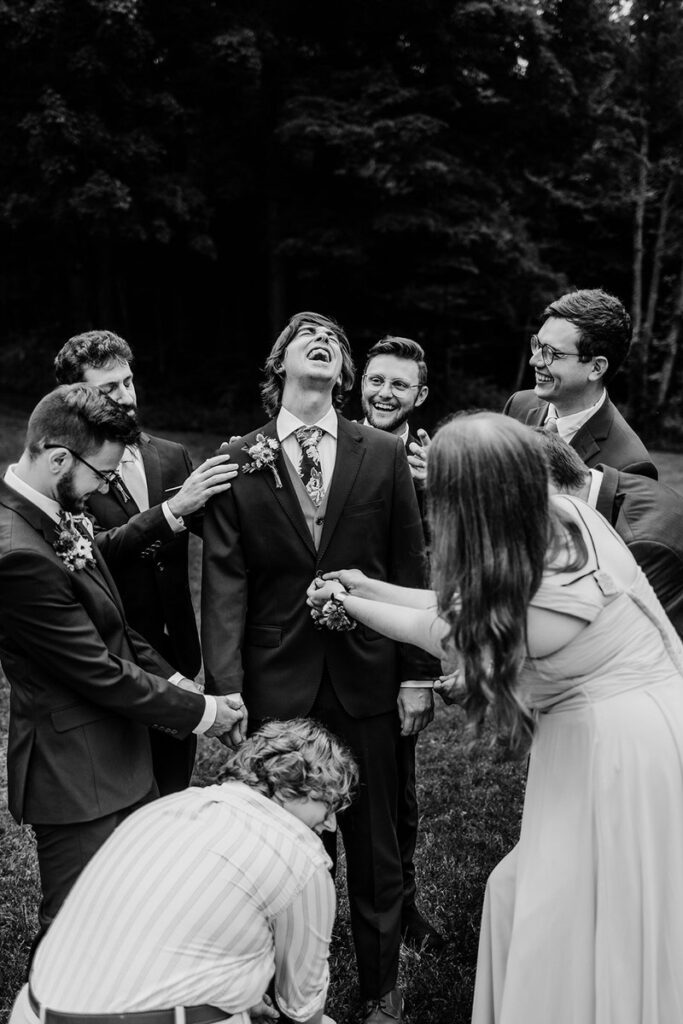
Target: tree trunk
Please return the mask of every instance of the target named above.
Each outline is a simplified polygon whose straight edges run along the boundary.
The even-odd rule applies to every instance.
[[[644,363],[647,367],[651,342],[653,337],[654,325],[659,295],[659,289],[666,238],[666,230],[673,192],[677,177],[677,170],[673,170],[669,177],[660,206],[660,214],[654,250],[652,271],[646,316],[641,333],[641,343]]]
[[[661,411],[667,398],[670,386],[681,333],[683,326],[683,259],[682,261],[676,296],[669,331],[663,343],[664,357],[661,370],[656,404],[657,412]]]
[[[284,270],[282,258],[278,251],[280,236],[279,213],[276,199],[272,196],[268,198],[266,215],[268,273],[268,324],[271,341],[277,337],[285,325],[285,289]]]
[[[632,323],[632,338],[629,371],[629,396],[630,414],[634,427],[638,432],[643,414],[647,367],[643,354],[641,341],[642,325],[643,271],[644,245],[644,225],[647,196],[648,172],[649,129],[647,123],[643,120],[641,144],[638,161],[638,180],[635,200],[633,248]]]

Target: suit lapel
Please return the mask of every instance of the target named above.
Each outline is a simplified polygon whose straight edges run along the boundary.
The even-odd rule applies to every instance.
[[[541,426],[545,421],[547,415],[548,403],[544,402],[540,402],[527,411],[526,417],[524,422],[530,426]]]
[[[356,478],[365,454],[365,448],[362,442],[362,435],[356,424],[338,416],[338,433],[335,465],[330,487],[326,514],[317,558],[321,560],[331,539]]]
[[[27,521],[42,536],[53,551],[57,537],[58,524],[35,505],[0,480],[0,501]],[[125,614],[115,585],[104,562],[93,541],[92,546],[96,567],[75,571],[84,573],[112,600],[124,619]],[[55,559],[59,557],[55,551]]]
[[[315,547],[302,510],[285,463],[286,457],[281,447],[277,455],[276,464],[281,484],[278,488],[274,475],[270,469],[264,468],[257,472],[264,477],[273,495],[305,545],[315,558],[316,552]],[[258,433],[277,439],[276,423],[273,419],[262,429]]]
[[[150,509],[163,501],[164,496],[162,486],[162,471],[160,458],[157,448],[152,444],[148,435],[142,433],[140,441],[140,447],[146,479]]]
[[[605,400],[598,410],[579,430],[572,440],[571,444],[585,462],[599,454],[601,447],[599,443],[607,438],[614,418],[614,408],[608,396],[606,396]]]

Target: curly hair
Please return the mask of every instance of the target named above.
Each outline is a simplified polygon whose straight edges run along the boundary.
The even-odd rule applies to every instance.
[[[351,752],[341,741],[321,726],[308,719],[299,718],[287,721],[268,721],[236,750],[230,753],[219,777],[223,781],[232,779],[243,782],[270,798],[277,794],[287,799],[304,799],[310,796],[325,802],[332,811],[339,811],[350,805],[358,783],[358,768]]]
[[[314,312],[302,312],[294,315],[277,339],[266,360],[264,368],[264,380],[261,386],[262,403],[269,418],[276,416],[281,407],[284,384],[284,376],[282,368],[282,359],[285,350],[302,326],[311,324],[323,327],[335,334],[340,347],[342,359],[341,380],[333,388],[333,404],[339,408],[343,405],[354,384],[355,370],[348,339],[342,327],[332,319]]]
[[[470,732],[476,737],[490,712],[499,742],[513,754],[524,752],[533,732],[533,716],[518,691],[518,677],[526,655],[526,621],[529,602],[540,585],[544,569],[562,554],[564,568],[577,568],[585,563],[588,554],[578,525],[549,503],[547,466],[531,429],[508,417],[492,413],[458,414],[437,431],[430,448],[428,464],[428,511],[432,540],[432,580],[440,613],[451,629],[444,646],[453,645],[462,657],[466,692],[464,703]]]
[[[112,363],[127,363],[132,366],[133,355],[128,343],[115,333],[107,330],[93,330],[71,337],[61,348],[54,360],[55,375],[58,382],[62,384],[68,384],[82,381],[85,370],[89,367],[100,369]]]

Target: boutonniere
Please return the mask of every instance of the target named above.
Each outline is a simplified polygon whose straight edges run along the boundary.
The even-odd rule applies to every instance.
[[[243,465],[242,470],[246,473],[252,473],[267,468],[273,473],[277,489],[282,487],[282,482],[275,464],[280,447],[279,442],[274,438],[268,438],[262,434],[257,434],[255,443],[250,446],[243,446],[242,450],[246,452],[252,461]]]
[[[321,629],[326,628],[331,631],[336,632],[350,631],[356,628],[357,622],[351,619],[339,598],[335,594],[325,603],[320,611],[312,610],[312,614],[316,628]]]
[[[70,513],[62,511],[59,518],[57,538],[54,543],[54,547],[57,554],[70,572],[79,571],[85,568],[95,568],[96,564],[93,554],[92,541],[79,530],[76,522],[84,522],[85,515],[75,516]]]

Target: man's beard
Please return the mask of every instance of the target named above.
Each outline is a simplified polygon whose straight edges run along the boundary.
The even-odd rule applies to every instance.
[[[370,402],[363,398],[361,398],[362,409],[365,417],[370,425],[388,432],[393,431],[402,426],[407,422],[414,407],[410,409],[405,409],[401,407],[396,409],[391,419],[382,421],[381,424],[375,421],[378,414]],[[389,414],[381,414],[385,416]]]
[[[58,480],[56,486],[56,491],[57,499],[62,509],[67,512],[74,513],[79,513],[83,511],[85,507],[85,498],[79,496],[75,491],[73,484],[74,470],[70,469],[67,473]]]

